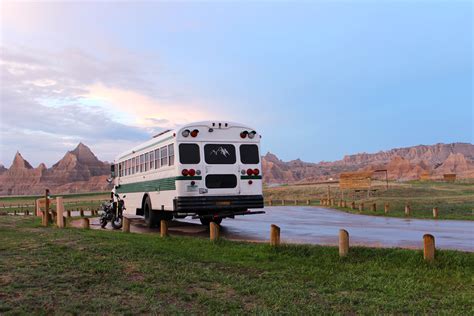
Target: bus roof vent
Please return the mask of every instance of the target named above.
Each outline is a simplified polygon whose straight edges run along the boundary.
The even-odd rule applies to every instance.
[[[166,130],[164,131],[159,133],[153,136],[152,138],[155,138],[167,133],[171,131],[172,130]]]

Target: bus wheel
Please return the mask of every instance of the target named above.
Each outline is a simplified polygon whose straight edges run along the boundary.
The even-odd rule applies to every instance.
[[[144,203],[144,213],[146,226],[150,228],[154,227],[158,224],[159,220],[159,218],[158,213],[153,211],[151,206],[151,202],[149,197],[147,197]]]
[[[218,225],[220,225],[222,221],[222,218],[213,219],[205,218],[200,218],[201,224],[205,226],[209,226],[210,222],[213,222],[217,224]]]

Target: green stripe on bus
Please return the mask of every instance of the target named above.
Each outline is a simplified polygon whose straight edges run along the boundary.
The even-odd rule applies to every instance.
[[[262,176],[260,175],[256,176],[241,176],[242,181],[243,180],[256,179],[262,179]]]
[[[140,182],[126,184],[122,184],[116,189],[117,193],[131,193],[140,192],[161,191],[176,190],[176,186],[175,183],[176,177],[167,178]]]
[[[174,179],[178,180],[202,180],[202,176],[179,176]]]

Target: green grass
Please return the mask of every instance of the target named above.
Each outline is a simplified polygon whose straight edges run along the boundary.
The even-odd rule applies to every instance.
[[[474,220],[474,183],[468,182],[449,183],[437,182],[426,182],[412,181],[414,182],[400,183],[391,182],[387,191],[381,183],[376,184],[377,191],[367,198],[367,193],[363,192],[345,191],[344,198],[350,204],[353,200],[358,204],[364,201],[365,207],[363,214],[384,216],[401,217],[405,217],[404,210],[406,204],[410,205],[412,212],[412,217],[419,218],[433,218],[432,209],[437,206],[439,210],[439,219]],[[327,184],[323,185],[291,186],[282,187],[265,188],[264,192],[266,200],[272,200],[279,204],[282,199],[288,200],[287,204],[291,205],[293,200],[297,199],[302,202],[307,199],[311,199],[314,201],[327,197]],[[337,184],[331,184],[331,197],[337,200],[343,198],[342,194]],[[373,202],[377,204],[377,212],[370,212],[370,206]],[[390,204],[390,213],[384,214],[383,210],[386,203]],[[340,209],[349,212],[359,212],[346,209]]]
[[[474,287],[474,254],[453,251],[438,251],[435,264],[424,263],[420,250],[351,248],[349,258],[340,259],[335,247],[287,245],[274,250],[267,245],[225,241],[214,243],[202,238],[176,237],[162,239],[154,234],[130,234],[92,230],[44,228],[38,226],[38,220],[16,216],[0,216],[0,314],[138,314],[145,313],[238,314],[247,313],[270,314],[452,314],[465,315],[473,313]]]

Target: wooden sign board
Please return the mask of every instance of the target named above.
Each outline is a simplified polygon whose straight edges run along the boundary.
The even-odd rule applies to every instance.
[[[371,179],[374,172],[349,172],[345,173],[340,173],[339,184],[340,189],[349,189],[366,190],[370,189],[371,185]]]
[[[444,174],[443,177],[444,181],[449,182],[455,182],[456,180],[456,174]]]
[[[420,176],[420,180],[423,181],[427,181],[431,179],[431,174],[428,172],[423,172]]]

